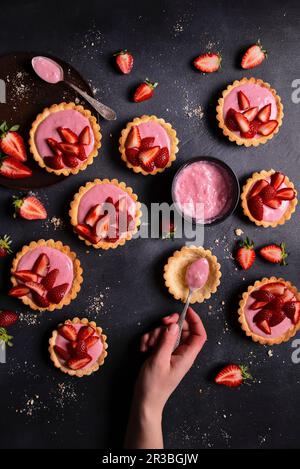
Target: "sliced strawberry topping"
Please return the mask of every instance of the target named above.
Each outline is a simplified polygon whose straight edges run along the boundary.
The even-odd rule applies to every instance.
[[[235,117],[236,111],[232,108],[230,108],[227,113],[226,115],[225,122],[226,126],[232,131],[238,131],[239,129]]]
[[[127,137],[125,145],[126,148],[140,148],[141,143],[141,139],[138,127],[136,126],[132,126],[130,131]]]
[[[51,290],[53,287],[57,278],[59,273],[59,269],[53,269],[43,278],[42,279],[41,283],[47,290]]]
[[[44,277],[47,273],[49,269],[50,262],[48,256],[44,253],[42,254],[40,254],[38,258],[36,260],[33,266],[32,271],[42,277]]]
[[[139,155],[139,158],[142,169],[143,169],[147,172],[152,172],[154,169],[155,164],[155,160],[157,156],[160,151],[160,147],[156,146],[151,148],[147,150],[141,151]]]
[[[102,206],[102,204],[97,204],[89,210],[86,216],[84,221],[86,225],[91,226],[89,227],[94,227],[97,221],[103,213]]]
[[[155,159],[155,166],[158,168],[163,168],[168,164],[169,160],[169,152],[167,147],[162,147],[164,148],[161,148],[158,154]]]
[[[58,127],[58,129],[57,130],[63,141],[67,143],[73,144],[78,142],[78,137],[72,130],[68,128]]]
[[[292,301],[284,304],[283,309],[284,312],[287,317],[291,320],[293,324],[297,325],[300,319],[300,301]]]
[[[256,117],[258,112],[258,107],[254,107],[250,108],[243,113],[243,115],[247,118],[249,122],[253,121]]]
[[[270,200],[274,199],[276,196],[276,191],[272,185],[268,184],[262,189],[260,193],[260,197],[262,198],[264,204]]]
[[[79,147],[79,151],[77,155],[76,155],[79,160],[81,161],[85,161],[87,159],[88,155],[86,153],[84,145],[80,144]]]
[[[46,140],[49,147],[55,155],[62,155],[62,152],[59,147],[59,142],[57,141],[53,138],[47,138]]]
[[[241,91],[239,91],[238,94],[238,101],[239,107],[241,110],[245,110],[249,108],[250,106],[250,102],[246,95]]]
[[[290,290],[287,288],[285,288],[285,290],[282,296],[280,297],[282,298],[284,303],[291,301],[294,301],[295,299],[294,293]]]
[[[286,187],[288,188],[284,188],[277,190],[277,192],[276,197],[281,200],[292,200],[295,198],[295,194],[294,189]]]
[[[47,297],[50,302],[54,304],[59,304],[62,300],[69,285],[68,283],[65,283],[54,287],[48,292]]]
[[[75,231],[81,236],[88,241],[93,244],[97,244],[99,242],[100,238],[93,234],[90,228],[87,226],[83,224],[79,224],[75,227]]]
[[[251,305],[251,309],[255,310],[260,309],[261,309],[268,304],[268,301],[256,301]]]
[[[254,138],[256,135],[258,131],[259,124],[258,121],[254,120],[249,122],[249,130],[246,132],[241,132],[241,136],[244,138]]]
[[[264,332],[266,334],[271,334],[271,329],[269,323],[273,313],[271,310],[265,309],[263,309],[257,313],[254,317],[253,320],[256,324],[258,328]]]
[[[261,290],[267,290],[276,296],[280,296],[284,294],[285,289],[285,285],[283,283],[279,282],[271,282],[264,284],[261,288]]]
[[[264,136],[267,136],[271,134],[277,128],[278,124],[277,120],[269,120],[268,122],[264,123],[261,124],[258,129],[258,133],[259,133]]]
[[[284,302],[282,296],[276,296],[268,305],[268,309],[270,309],[274,311],[277,310],[281,310],[282,306],[283,308]]]
[[[66,339],[70,341],[76,341],[77,335],[77,333],[75,327],[71,324],[65,324],[58,328],[58,330],[59,334],[63,336]]]
[[[249,132],[250,128],[250,124],[247,118],[242,114],[236,111],[234,117],[239,128],[241,132],[245,133]]]
[[[108,233],[110,225],[110,216],[107,214],[106,214],[99,219],[95,226],[95,232],[97,237],[101,239],[106,237]]]
[[[266,302],[267,303],[273,300],[275,297],[270,291],[266,290],[256,290],[251,293],[252,294],[250,295],[258,301]]]
[[[28,287],[31,291],[36,293],[42,297],[45,297],[47,292],[46,288],[41,284],[36,282],[30,281],[25,283],[26,287]]]
[[[74,354],[76,357],[77,358],[85,358],[87,353],[87,346],[84,340],[81,340],[77,338],[77,342],[76,346],[74,350]]]
[[[91,143],[91,139],[89,126],[85,126],[81,132],[80,132],[78,140],[80,144],[87,145],[88,145]]]
[[[65,361],[68,361],[70,357],[68,351],[57,345],[55,345],[54,348],[55,353],[62,359]]]
[[[141,142],[140,150],[146,150],[153,146],[155,139],[155,137],[146,137],[142,139]]]
[[[251,214],[256,220],[261,221],[263,218],[263,203],[262,198],[258,195],[255,196],[250,198],[247,203],[248,203],[248,207]]]
[[[78,155],[80,149],[78,144],[74,144],[59,142],[57,145],[59,149],[64,155],[68,154],[73,155]]]
[[[258,180],[253,186],[249,193],[249,197],[253,197],[259,194],[264,187],[268,186],[268,182],[264,179],[260,179],[262,180]]]
[[[275,310],[274,310],[270,319],[269,322],[270,327],[274,327],[281,323],[285,318],[286,317],[283,311],[279,309]]]
[[[92,359],[92,358],[90,355],[86,354],[86,356],[81,358],[74,357],[68,360],[67,365],[70,369],[75,370],[81,369],[87,365]]]
[[[79,165],[79,161],[76,155],[70,154],[64,154],[62,158],[65,165],[70,168],[75,168]]]
[[[33,272],[29,270],[20,270],[22,271],[17,271],[14,273],[14,277],[19,280],[23,282],[28,282],[32,281],[35,282],[39,282],[41,278],[40,276]]]
[[[257,115],[257,118],[260,122],[265,123],[269,121],[271,113],[271,105],[270,103],[266,105],[261,109],[260,110]]]
[[[98,336],[91,336],[89,337],[85,340],[87,349],[91,348],[94,345],[98,342],[99,338]]]
[[[284,183],[285,179],[285,175],[280,172],[276,172],[271,175],[271,182],[270,182],[272,186],[273,186],[275,190],[279,189],[280,186]]]
[[[95,330],[92,326],[88,325],[81,327],[79,331],[78,330],[77,339],[79,341],[83,341],[85,340],[94,334]]]
[[[22,286],[14,286],[16,287],[12,287],[8,293],[10,296],[15,297],[21,298],[22,297],[28,295],[30,291],[28,287]]]
[[[44,157],[44,162],[49,168],[57,170],[65,168],[64,167],[64,163],[62,157],[62,155],[56,155],[54,156],[48,156]]]
[[[49,307],[50,303],[47,298],[42,296],[35,292],[32,293],[32,298],[34,302],[37,306],[41,308],[45,308]]]
[[[276,209],[280,207],[281,205],[281,200],[275,197],[276,198],[266,201],[265,200],[265,205],[269,206],[271,208]]]
[[[128,148],[125,150],[126,158],[127,156],[127,161],[134,166],[139,166],[139,160],[138,155],[140,150],[139,149],[140,148],[133,148]]]

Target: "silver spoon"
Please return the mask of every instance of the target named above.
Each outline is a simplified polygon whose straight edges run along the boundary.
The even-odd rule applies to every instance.
[[[179,346],[181,339],[182,332],[183,326],[188,308],[190,303],[191,298],[193,294],[199,288],[195,289],[191,289],[190,287],[189,292],[183,311],[181,313],[177,323],[178,325],[178,334],[176,342],[173,350],[174,350]]]
[[[65,81],[64,72],[62,68],[58,63],[51,59],[47,57],[37,56],[32,59],[31,63],[33,68],[35,72],[40,78],[49,83],[54,84],[61,82],[63,82],[79,94],[103,117],[107,120],[116,120],[117,116],[115,112],[110,108],[99,101],[92,97],[87,93],[82,90],[72,83],[66,80]],[[51,76],[51,78],[46,79],[39,67],[42,62],[47,62],[50,67],[56,67],[56,71],[57,73],[55,77]]]

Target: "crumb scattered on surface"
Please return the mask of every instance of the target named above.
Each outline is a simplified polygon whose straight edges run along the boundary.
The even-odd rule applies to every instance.
[[[44,410],[48,408],[47,407],[41,400],[39,395],[34,395],[29,397],[26,393],[25,395],[25,403],[22,407],[18,408],[15,408],[15,412],[20,414],[24,414],[29,417],[31,417],[37,414],[40,410]]]
[[[236,236],[240,236],[244,234],[243,230],[240,228],[236,228],[234,231]]]
[[[268,355],[269,357],[273,357],[273,352],[270,348],[268,351]]]
[[[63,220],[59,217],[53,216],[50,220],[46,220],[44,223],[44,227],[47,229],[53,228],[55,231],[62,230],[65,228],[65,224]]]
[[[57,388],[55,390],[53,394],[53,397],[55,397],[55,402],[57,407],[64,408],[68,403],[69,405],[70,401],[75,402],[78,400],[78,395],[76,391],[76,389],[73,383],[69,382],[62,382],[57,384]]]
[[[26,323],[26,324],[31,326],[35,326],[40,324],[40,316],[39,314],[29,313],[20,313],[19,316],[19,321],[22,322]]]
[[[86,309],[86,313],[89,314],[98,315],[103,310],[105,297],[104,293],[100,292],[95,296],[89,296],[88,299],[88,306]],[[104,289],[107,291],[111,288],[107,287]]]

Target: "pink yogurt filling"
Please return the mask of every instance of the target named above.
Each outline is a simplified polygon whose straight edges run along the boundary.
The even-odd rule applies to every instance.
[[[129,195],[129,194],[113,184],[108,183],[106,184],[96,184],[82,196],[79,204],[77,218],[78,223],[84,223],[84,220],[89,210],[96,205],[104,203],[108,197],[111,197],[115,204],[119,199],[126,198],[128,213],[135,219],[136,206],[135,202]]]
[[[61,67],[54,61],[46,57],[41,56],[37,56],[32,59],[32,65],[35,71],[39,77],[49,83],[54,84],[59,82],[63,80],[63,71]]]
[[[141,138],[142,139],[148,137],[153,137],[155,138],[153,146],[167,147],[170,153],[170,140],[169,136],[167,132],[161,125],[154,121],[150,121],[139,124],[138,127]]]
[[[85,126],[89,126],[91,139],[90,144],[85,146],[86,155],[89,155],[94,147],[94,136],[88,119],[79,112],[73,109],[67,109],[52,113],[40,123],[35,134],[35,142],[38,152],[41,157],[54,156],[48,145],[46,139],[51,137],[57,141],[61,142],[61,138],[57,130],[58,127],[63,127],[71,129],[78,136]],[[84,161],[79,163],[83,165]]]
[[[276,210],[264,204],[263,205],[263,220],[266,221],[271,222],[275,222],[281,218],[286,211],[289,206],[289,201],[282,200],[280,207],[279,206]],[[287,187],[284,183],[280,185],[278,189],[279,189]],[[270,182],[270,178],[266,178],[267,181]]]
[[[274,338],[279,336],[283,334],[289,330],[293,325],[290,319],[286,318],[280,323],[276,326],[271,328],[271,334],[267,334],[257,327],[253,320],[254,316],[261,310],[252,310],[251,305],[256,301],[250,295],[246,303],[244,312],[248,325],[252,332],[260,336],[268,338]]]
[[[209,264],[206,258],[200,258],[189,265],[186,271],[186,275],[185,277],[186,283],[190,289],[198,289],[202,288],[205,284],[208,278],[209,272]]]
[[[259,110],[271,102],[271,111],[270,120],[276,119],[278,114],[277,107],[275,99],[273,95],[268,89],[257,84],[246,83],[240,86],[235,87],[226,97],[224,101],[223,112],[224,120],[230,107],[239,112],[242,112],[239,107],[238,102],[238,92],[241,91],[246,95],[250,102],[250,107],[254,107],[258,106]],[[233,132],[239,136],[240,132]]]
[[[99,337],[99,339],[93,346],[89,348],[88,353],[92,358],[92,360],[84,367],[80,369],[90,368],[97,360],[101,354],[103,349],[103,345],[101,340]],[[55,344],[60,347],[66,351],[68,351],[68,347],[69,341],[67,340],[62,336],[58,333]],[[77,332],[85,325],[82,324],[72,324],[75,328]],[[61,357],[57,356],[57,357],[62,365],[65,365],[65,362]]]
[[[33,249],[24,254],[21,258],[17,266],[17,270],[31,270],[35,262],[40,255],[41,254],[46,254],[50,260],[50,264],[49,271],[55,269],[60,270],[54,285],[55,286],[65,283],[69,284],[66,294],[70,290],[73,280],[74,273],[73,272],[73,264],[71,260],[67,255],[56,249],[46,246],[42,246]]]
[[[199,161],[188,165],[182,169],[175,180],[174,193],[174,198],[178,208],[183,214],[198,221],[207,221],[212,220],[220,216],[225,212],[232,200],[231,179],[226,170],[213,163],[203,161]]]

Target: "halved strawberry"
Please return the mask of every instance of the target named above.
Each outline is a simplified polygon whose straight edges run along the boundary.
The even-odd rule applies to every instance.
[[[109,214],[105,214],[107,215],[102,216],[97,222],[94,228],[94,231],[96,235],[99,239],[104,238],[107,236],[110,226],[110,218]]]
[[[41,280],[41,284],[48,290],[52,289],[54,285],[59,273],[59,269],[53,269],[49,272],[48,272],[46,276]]]
[[[48,272],[49,267],[50,263],[48,256],[44,253],[43,253],[39,255],[35,262],[33,266],[32,271],[40,276],[44,277]]]
[[[161,148],[157,155],[155,159],[155,166],[158,168],[163,168],[168,164],[169,160],[170,157],[168,148],[166,147],[162,147],[164,148]]]
[[[47,294],[47,298],[51,303],[55,304],[59,304],[62,300],[69,285],[68,283],[65,283],[54,287],[50,290],[49,290]]]
[[[256,117],[258,112],[258,107],[252,107],[248,109],[242,114],[248,119],[249,122],[253,121]]]
[[[85,340],[87,348],[88,349],[90,348],[98,342],[99,338],[98,336],[94,335],[95,336],[91,336],[86,339]]]
[[[127,148],[125,151],[126,157],[128,162],[133,166],[139,166],[139,160],[138,155],[140,150],[137,148]]]
[[[272,185],[268,184],[262,189],[260,193],[260,197],[262,198],[263,203],[265,203],[275,198],[276,196],[276,191]]]
[[[77,156],[72,154],[68,154],[67,152],[67,154],[63,154],[63,156],[62,158],[65,165],[70,168],[76,168],[79,164],[79,160]]]
[[[250,102],[248,98],[242,91],[238,91],[238,101],[239,107],[242,111],[243,110],[249,109],[250,105]]]
[[[8,295],[14,297],[20,298],[29,294],[30,291],[29,288],[28,288],[24,286],[18,286],[20,285],[13,287],[9,290]]]
[[[74,357],[68,360],[67,364],[67,368],[68,367],[73,370],[77,370],[82,368],[86,366],[92,359],[92,358],[90,355],[86,354],[86,356],[81,358]]]
[[[139,159],[142,169],[143,169],[147,172],[151,172],[154,170],[155,160],[157,156],[160,151],[160,147],[158,145],[147,150],[141,151],[139,154]]]
[[[77,339],[79,341],[83,341],[85,340],[94,334],[95,330],[92,326],[88,325],[81,327],[79,331],[78,330]]]
[[[48,299],[44,296],[42,296],[35,292],[32,292],[32,297],[33,301],[38,307],[42,308],[46,308],[50,306],[50,303]]]
[[[270,103],[261,108],[257,115],[257,118],[260,122],[265,123],[269,121],[271,113],[271,103]]]
[[[272,282],[264,284],[261,288],[261,290],[267,290],[276,296],[282,296],[285,290],[285,286],[283,283],[279,282]]]
[[[78,144],[74,144],[59,142],[57,145],[60,151],[65,155],[78,155],[80,149]]]
[[[6,122],[3,122],[0,127],[0,148],[5,155],[11,156],[22,162],[26,161],[27,159],[26,151],[24,141],[20,134],[16,131],[19,129],[19,125],[15,125],[10,128],[8,127]]]
[[[94,206],[93,206],[88,212],[84,220],[85,224],[93,228],[97,221],[103,213],[103,211],[102,204],[98,204]]]
[[[0,312],[0,328],[5,328],[9,327],[13,325],[17,322],[19,317],[18,314],[12,311],[6,310]]]
[[[35,292],[42,297],[45,297],[47,292],[46,288],[40,283],[39,283],[31,281],[25,283],[25,286],[29,288],[32,292]]]
[[[275,297],[270,291],[266,290],[256,290],[251,293],[251,296],[257,300],[258,301],[262,301],[267,303],[273,300]]]
[[[9,235],[5,235],[2,237],[0,237],[0,258],[6,257],[7,255],[12,253],[11,245],[12,241]]]
[[[249,210],[251,214],[256,220],[261,221],[263,218],[263,205],[262,198],[258,195],[255,196],[250,198],[249,198],[247,202]]]
[[[74,350],[74,356],[76,356],[76,358],[85,358],[85,357],[87,353],[87,346],[84,340],[80,340],[77,336],[77,342],[76,346]]]
[[[79,151],[77,155],[76,155],[79,160],[81,161],[85,161],[87,159],[88,155],[86,153],[84,145],[80,144],[79,147]]]
[[[68,361],[70,357],[68,351],[57,345],[55,345],[54,348],[55,353],[62,359],[65,361]]]
[[[53,156],[48,156],[44,157],[44,162],[49,168],[57,170],[62,169],[64,168],[64,164],[63,162],[62,155],[63,154],[59,155],[58,154]]]
[[[253,318],[253,320],[256,324],[258,328],[268,335],[271,334],[271,329],[269,323],[273,313],[272,310],[266,309],[261,309]]]
[[[288,188],[284,188],[277,190],[276,197],[281,200],[293,200],[295,197],[295,192],[292,188],[286,187]]]
[[[132,126],[128,135],[126,139],[125,146],[127,149],[132,148],[140,148],[141,143],[141,139],[139,131],[138,126]]]
[[[284,312],[287,317],[291,320],[293,324],[297,325],[300,319],[300,301],[292,301],[284,304],[283,309]]]
[[[246,132],[241,132],[241,136],[244,138],[253,138],[256,136],[258,129],[259,125],[258,121],[254,120],[249,122],[249,130]]]
[[[285,243],[281,243],[280,245],[274,244],[270,244],[266,246],[265,246],[259,250],[259,253],[263,258],[272,263],[279,263],[283,265],[286,265],[286,261],[285,261],[288,256],[288,252],[287,254],[286,249]]]
[[[294,301],[295,299],[294,293],[290,290],[287,288],[285,288],[283,295],[280,297],[282,298],[284,303],[291,301]]]
[[[241,132],[245,133],[249,132],[250,128],[250,124],[248,120],[242,113],[236,112],[234,116],[234,117],[239,128]]]
[[[271,309],[272,311],[281,310],[284,304],[284,300],[283,300],[282,296],[276,296],[268,305],[268,309]]]
[[[262,63],[263,61],[267,56],[267,52],[263,48],[259,40],[258,40],[257,44],[253,45],[247,49],[242,58],[241,65],[242,69],[250,69],[255,67]]]
[[[90,228],[87,226],[83,224],[78,224],[77,226],[76,224],[75,230],[77,233],[92,244],[96,244],[99,242],[100,238],[93,234]]]
[[[235,109],[231,108],[226,113],[225,123],[229,130],[234,131],[238,131],[239,129],[239,128],[235,119],[235,115],[236,113]]]
[[[55,155],[57,155],[62,156],[62,152],[59,147],[59,142],[53,138],[47,138],[46,140],[49,147]]]
[[[196,69],[204,73],[209,73],[216,72],[220,67],[222,58],[220,54],[216,53],[205,53],[195,58],[193,63]]]
[[[11,156],[8,156],[4,155],[0,160],[0,175],[7,178],[12,179],[21,179],[29,177],[33,174],[32,173],[31,169],[22,163],[17,159]]]
[[[247,372],[247,367],[239,365],[232,364],[225,367],[219,372],[215,378],[215,383],[224,385],[228,387],[237,387],[241,385],[246,379],[251,379],[251,375]]]
[[[261,309],[268,304],[268,301],[256,301],[251,304],[251,308],[252,310],[256,310]]]
[[[280,172],[276,172],[271,175],[271,179],[270,183],[274,188],[275,190],[279,189],[280,186],[284,183],[285,179],[285,175]]]
[[[141,143],[140,150],[146,150],[153,146],[155,139],[155,137],[146,137],[141,139]]]
[[[80,133],[78,139],[79,143],[83,145],[89,145],[91,141],[90,129],[89,126],[85,126]]]
[[[32,281],[35,282],[39,282],[41,278],[40,276],[30,270],[21,270],[19,271],[15,271],[14,273],[14,277],[19,280],[23,282],[28,282]]]
[[[271,208],[276,209],[280,207],[282,201],[276,197],[275,198],[264,202],[265,204],[266,205],[270,207]]]
[[[281,323],[286,317],[283,311],[279,309],[275,310],[274,310],[271,317],[269,321],[269,325],[270,327],[274,327]]]
[[[132,55],[133,54],[129,53],[126,49],[114,54],[116,58],[116,64],[121,72],[124,74],[129,74],[131,71],[133,67],[134,60]]]
[[[278,121],[276,120],[269,120],[268,122],[264,123],[261,124],[258,129],[258,133],[259,133],[264,136],[267,136],[271,134],[276,129],[278,125]]]
[[[250,238],[246,238],[246,240],[241,242],[241,243],[236,255],[236,260],[244,270],[248,270],[253,264],[256,256],[253,242],[248,239]]]
[[[76,329],[73,325],[69,323],[70,324],[63,324],[63,325],[59,327],[58,332],[61,335],[66,339],[70,341],[76,341],[77,337],[77,334]]]
[[[47,217],[47,212],[43,204],[37,197],[33,196],[28,196],[20,198],[14,197],[13,205],[17,214],[22,218],[29,220],[46,219]]]
[[[153,83],[146,79],[144,83],[140,84],[136,89],[133,98],[134,102],[138,103],[149,99],[153,96],[155,88],[157,87],[158,83]]]
[[[265,188],[264,187],[268,186],[269,182],[264,179],[260,179],[262,180],[258,180],[253,186],[249,192],[249,198],[252,197],[256,196],[256,195],[260,194],[261,190]]]
[[[58,127],[57,130],[63,141],[67,143],[73,144],[78,142],[78,137],[72,130],[68,128]]]

